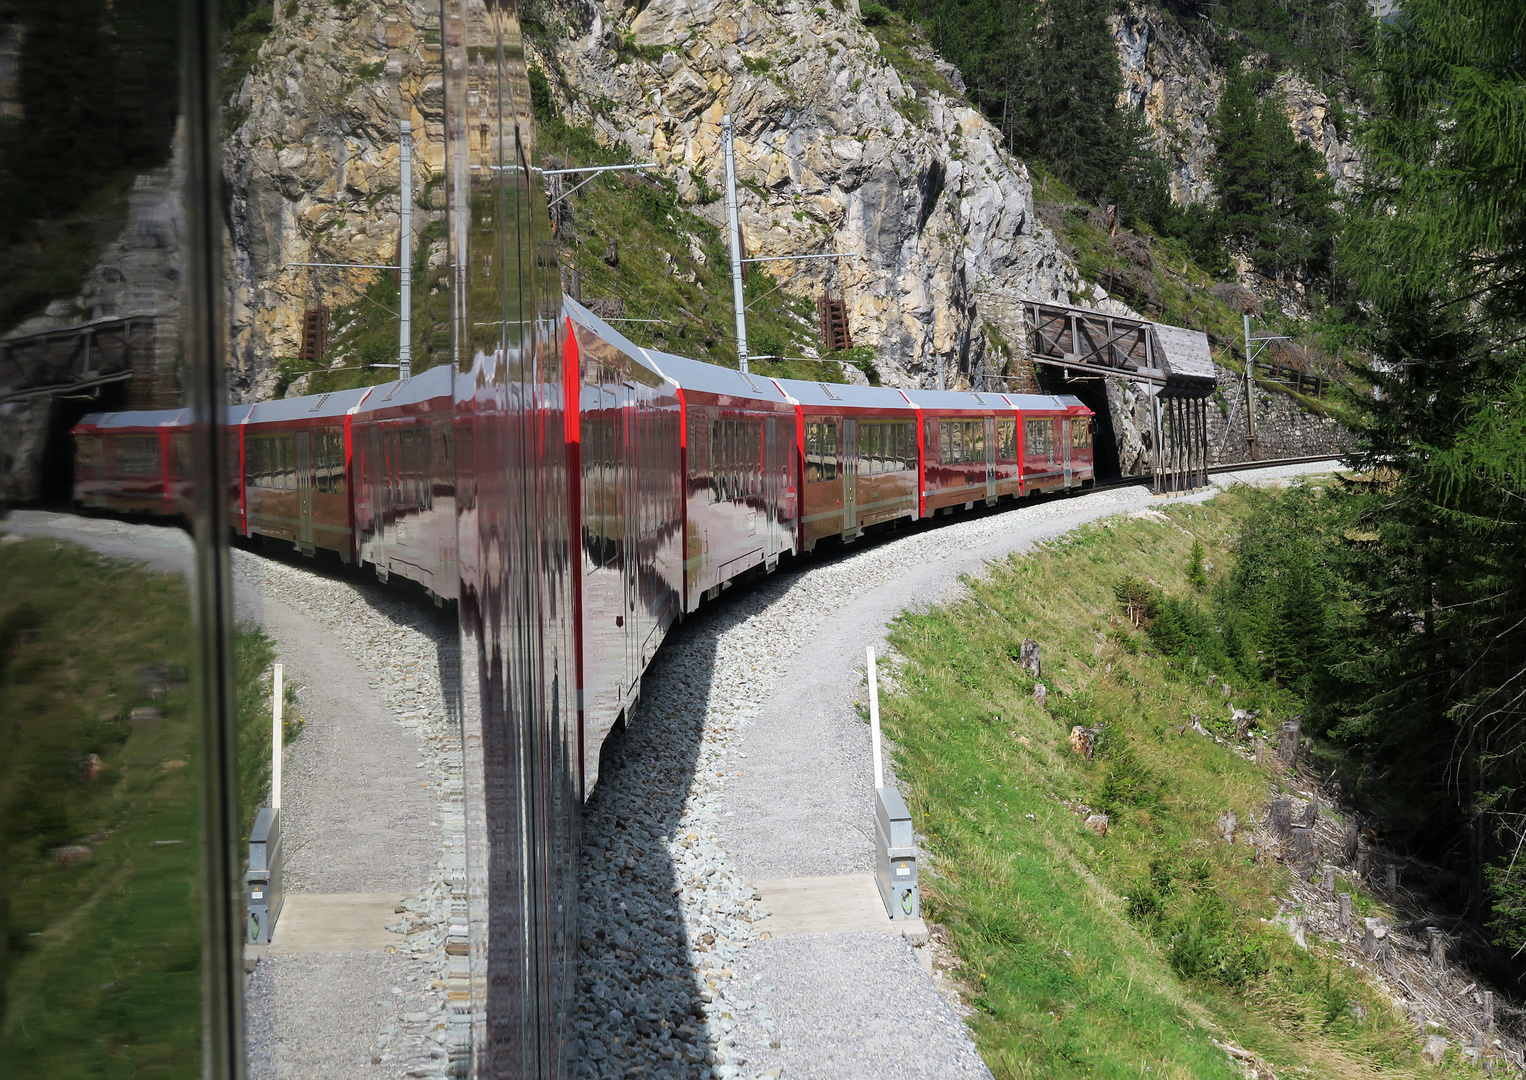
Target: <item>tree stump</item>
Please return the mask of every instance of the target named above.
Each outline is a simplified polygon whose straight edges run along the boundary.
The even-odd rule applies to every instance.
[[[1391,895],[1397,891],[1398,883],[1398,869],[1396,865],[1391,864],[1386,867],[1385,876],[1385,888]]]
[[[1495,1023],[1494,1006],[1494,992],[1486,990],[1482,993],[1485,1025],[1486,1032],[1493,1035]]]
[[[1302,826],[1294,826],[1291,831],[1293,858],[1302,866],[1307,867],[1314,861],[1317,849],[1315,838],[1312,830]]]
[[[1305,826],[1312,829],[1316,824],[1318,820],[1319,810],[1319,802],[1317,793],[1312,795],[1310,802],[1306,805],[1304,816],[1304,822]]]
[[[1041,707],[1047,707],[1047,689],[1044,683],[1037,683],[1034,688],[1034,698],[1037,704]]]
[[[1356,825],[1352,823],[1348,825],[1343,840],[1343,861],[1349,865],[1353,863],[1357,855],[1359,840],[1359,833]]]
[[[1220,835],[1227,843],[1234,844],[1235,836],[1238,825],[1238,818],[1234,811],[1228,809],[1220,815],[1218,826]]]
[[[1363,941],[1363,947],[1366,954],[1369,958],[1376,961],[1386,957],[1388,930],[1386,923],[1381,918],[1367,918],[1365,922],[1365,929]]]
[[[1358,879],[1365,880],[1368,873],[1370,861],[1369,853],[1365,846],[1359,844],[1357,850],[1354,865],[1354,872]]]
[[[1322,891],[1329,895],[1335,894],[1335,868],[1332,866],[1324,866],[1321,882],[1321,887]]]
[[[1446,963],[1446,937],[1443,931],[1437,927],[1429,927],[1428,931],[1429,939],[1429,958],[1432,969],[1439,972],[1445,969]]]
[[[1259,737],[1253,739],[1254,751],[1253,750],[1254,761],[1258,764],[1262,764],[1265,759],[1266,742]]]
[[[1296,763],[1301,729],[1299,721],[1284,721],[1280,726],[1278,751],[1279,758],[1283,765],[1291,767]]]
[[[1272,799],[1269,815],[1269,821],[1274,835],[1281,839],[1285,839],[1288,835],[1291,828],[1291,800],[1285,796]]]
[[[1340,893],[1338,897],[1338,924],[1342,930],[1349,928],[1352,922],[1353,906],[1351,893]]]
[[[1041,657],[1042,643],[1029,639],[1024,639],[1020,649],[1020,660],[1022,667],[1036,679],[1041,677]]]

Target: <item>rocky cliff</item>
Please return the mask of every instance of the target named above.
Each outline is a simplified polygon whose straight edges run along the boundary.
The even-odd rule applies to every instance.
[[[1130,107],[1140,110],[1171,168],[1171,195],[1182,205],[1212,201],[1214,193],[1211,178],[1211,161],[1214,151],[1213,125],[1227,74],[1216,67],[1206,47],[1174,17],[1159,7],[1135,2],[1113,20],[1124,84],[1123,99]],[[1338,195],[1353,190],[1362,177],[1349,123],[1339,122],[1353,107],[1339,103],[1295,72],[1277,72],[1269,92],[1278,95],[1296,136],[1322,153]]]
[[[381,271],[296,263],[395,265],[399,238],[399,119],[410,119],[414,135],[415,230],[421,233],[444,206],[440,178],[444,158],[438,8],[417,3],[332,5],[311,0],[277,0],[275,25],[229,104],[226,155],[232,237],[229,294],[232,340],[230,383],[235,393],[255,399],[269,394],[276,380],[274,361],[298,355],[304,309],[321,305],[334,309],[355,302]],[[431,253],[431,267],[444,266],[444,244]]]
[[[932,61],[901,55],[901,69],[889,60],[851,2],[819,7],[799,0],[770,5],[722,0],[654,0],[631,19],[622,3],[593,1],[565,8],[563,30],[540,44],[540,62],[557,74],[561,109],[574,122],[592,125],[604,142],[624,142],[636,158],[661,161],[695,211],[718,223],[724,222],[721,116],[734,116],[741,225],[748,251],[760,255],[844,251],[843,260],[772,264],[769,271],[803,296],[827,292],[845,301],[855,342],[874,346],[881,375],[891,385],[958,385],[1011,372],[1024,338],[1018,301],[1025,296],[1099,304],[1105,296],[1082,281],[1035,214],[1027,167],[1001,148],[998,131],[964,100]]]

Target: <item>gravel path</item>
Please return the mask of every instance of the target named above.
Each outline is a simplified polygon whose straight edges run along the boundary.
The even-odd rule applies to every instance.
[[[464,821],[461,810],[460,742],[445,702],[455,700],[446,683],[459,671],[457,633],[453,615],[436,611],[412,591],[381,586],[360,576],[236,551],[234,580],[259,590],[265,626],[298,689],[305,730],[284,755],[283,810],[289,892],[398,892],[405,910],[391,928],[400,934],[396,954],[340,953],[265,956],[256,967],[248,992],[250,1080],[354,1076],[383,1078],[445,1076],[452,1052],[461,1059],[466,1045],[465,1016],[453,1017],[446,1008],[447,988],[466,973],[452,968],[443,948],[453,915],[464,921]]]

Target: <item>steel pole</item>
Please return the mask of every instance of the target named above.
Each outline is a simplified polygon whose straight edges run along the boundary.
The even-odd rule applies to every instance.
[[[399,378],[405,380],[411,377],[411,273],[412,159],[411,122],[404,118],[400,123],[400,198],[401,202],[399,254],[400,286]]]
[[[1246,359],[1245,384],[1247,409],[1247,443],[1250,460],[1256,459],[1255,435],[1253,360],[1249,314],[1244,314],[1245,355]]]
[[[722,132],[726,178],[726,195],[728,219],[728,233],[733,291],[737,342],[740,370],[745,373],[749,371],[741,254],[739,248],[739,230],[735,172],[732,119],[729,114],[722,117]]]

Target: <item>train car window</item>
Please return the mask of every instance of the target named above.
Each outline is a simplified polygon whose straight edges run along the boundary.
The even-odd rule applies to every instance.
[[[909,422],[901,425],[902,435],[902,446],[903,470],[908,471],[914,471],[918,468],[915,424]]]
[[[87,473],[94,472],[100,460],[101,449],[100,445],[101,441],[99,437],[82,436],[76,440],[75,460],[77,469],[82,477]]]
[[[823,435],[822,448],[823,480],[832,481],[838,477],[838,425],[834,423],[823,423],[822,428]]]
[[[115,441],[116,471],[124,475],[153,475],[158,473],[160,468],[158,441],[156,436],[118,436]]]
[[[804,460],[805,482],[810,483],[819,482],[821,478],[820,445],[821,441],[821,425],[813,422],[805,425],[805,437]]]
[[[997,460],[1015,460],[1017,456],[1016,443],[1016,420],[998,420],[996,424],[997,446]]]
[[[1024,431],[1027,457],[1031,458],[1044,457],[1052,464],[1055,459],[1055,447],[1054,424],[1050,418],[1026,420]]]
[[[1069,421],[1071,432],[1071,446],[1075,449],[1086,449],[1091,445],[1090,424],[1085,418],[1074,418]]]

